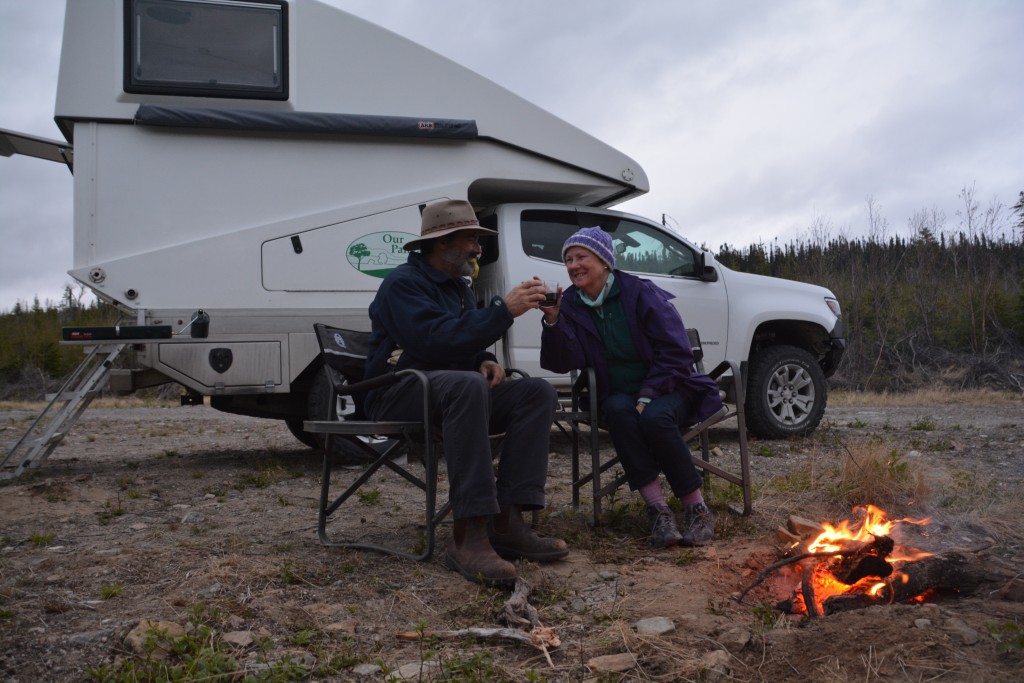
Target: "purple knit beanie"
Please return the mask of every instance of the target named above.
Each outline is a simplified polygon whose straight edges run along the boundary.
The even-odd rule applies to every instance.
[[[591,251],[611,269],[615,268],[615,258],[612,240],[610,234],[598,227],[581,228],[566,240],[562,248],[562,258],[564,262],[566,250],[575,246],[583,247]]]

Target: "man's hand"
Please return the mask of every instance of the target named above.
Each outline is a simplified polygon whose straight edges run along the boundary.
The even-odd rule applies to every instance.
[[[506,376],[505,369],[499,364],[490,360],[485,360],[480,366],[479,371],[488,381],[490,387],[492,388],[503,382]]]
[[[518,317],[529,310],[539,308],[539,304],[544,301],[545,293],[543,282],[539,278],[535,278],[525,281],[513,289],[503,297],[506,307],[513,316]]]

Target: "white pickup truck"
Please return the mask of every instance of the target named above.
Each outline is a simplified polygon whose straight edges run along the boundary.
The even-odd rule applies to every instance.
[[[565,281],[559,246],[579,226],[599,225],[612,233],[621,266],[650,278],[674,293],[687,326],[699,328],[709,366],[727,357],[744,367],[750,429],[766,438],[810,432],[818,425],[826,401],[825,378],[834,371],[844,348],[839,305],[828,289],[733,272],[699,248],[659,224],[608,209],[648,190],[647,177],[637,161],[452,61],[388,31],[314,0],[67,0],[55,119],[66,141],[51,141],[0,131],[0,148],[64,162],[74,173],[74,263],[68,274],[126,313],[127,328],[118,328],[118,340],[133,346],[137,365],[109,378],[120,391],[172,381],[185,387],[184,403],[208,402],[220,410],[284,420],[303,443],[317,443],[301,430],[303,419],[324,417],[322,372],[312,331],[313,322],[368,330],[367,307],[384,275],[404,260],[403,243],[418,233],[420,206],[442,198],[467,198],[499,235],[487,248],[476,286],[482,299],[532,275]],[[496,352],[510,364],[538,376],[539,313],[520,317]],[[87,346],[102,341],[80,331],[64,341]],[[208,316],[189,326],[200,309]]]

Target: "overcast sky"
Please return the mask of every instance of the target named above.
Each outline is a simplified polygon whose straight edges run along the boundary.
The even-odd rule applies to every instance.
[[[806,238],[812,225],[827,226],[830,235],[862,236],[868,233],[867,203],[870,196],[892,235],[909,235],[909,218],[922,211],[946,215],[945,229],[957,228],[961,189],[971,188],[984,209],[1001,203],[1006,219],[1024,187],[1024,2],[1013,0],[868,0],[857,2],[814,0],[651,0],[629,3],[618,0],[520,0],[500,3],[475,0],[325,0],[329,3],[405,36],[463,64],[635,158],[649,175],[651,193],[616,207],[661,221],[662,215],[685,236],[712,249]],[[0,157],[0,310],[11,310],[16,301],[59,300],[72,264],[72,177],[66,168],[30,157]],[[64,0],[0,0],[0,127],[60,140],[53,116]]]

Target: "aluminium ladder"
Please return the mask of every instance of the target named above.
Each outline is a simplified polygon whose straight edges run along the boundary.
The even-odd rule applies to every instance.
[[[93,346],[82,362],[65,382],[54,397],[0,463],[0,479],[10,479],[18,476],[27,468],[36,468],[40,467],[77,421],[80,415],[106,385],[113,362],[127,346],[123,342]]]

